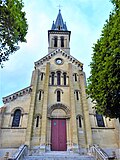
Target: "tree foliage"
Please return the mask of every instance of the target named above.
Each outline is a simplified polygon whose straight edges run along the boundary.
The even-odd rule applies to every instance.
[[[111,0],[114,6],[114,10],[110,13],[109,18],[104,26],[102,30],[102,33],[100,39],[96,41],[98,42],[93,46],[93,51],[92,62],[90,63],[91,71],[91,75],[88,79],[88,85],[87,90],[88,96],[92,99],[95,104],[95,109],[101,114],[111,118],[120,118],[120,0]]]
[[[24,6],[22,0],[0,0],[0,65],[3,66],[3,61],[7,61],[9,57],[9,55],[15,52],[19,49],[18,42],[26,42],[25,36],[26,36],[28,28],[27,22],[25,16],[25,12],[21,10]]]

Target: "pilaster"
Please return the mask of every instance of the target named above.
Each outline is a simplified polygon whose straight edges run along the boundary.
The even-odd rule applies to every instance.
[[[72,64],[69,64],[69,78],[70,92],[70,100],[71,114],[71,120],[70,118],[71,124],[71,132],[72,144],[72,148],[74,152],[78,152],[78,141],[77,130],[76,117],[75,104],[74,89],[73,83],[72,70]]]
[[[27,127],[25,140],[25,144],[29,146],[27,147],[32,147],[30,146],[31,144],[32,131],[34,126],[33,125],[34,115],[35,103],[36,99],[37,95],[36,97],[37,91],[38,77],[39,73],[38,75],[39,72],[37,68],[33,73],[32,77],[32,81],[33,89],[31,93],[31,99],[29,112],[28,123]]]
[[[48,119],[47,122],[47,134],[46,147],[46,151],[51,151],[51,119]]]
[[[92,145],[92,134],[90,121],[89,114],[89,110],[87,98],[86,91],[86,85],[85,76],[84,72],[81,72],[80,70],[80,83],[79,81],[81,92],[81,99],[82,103],[83,115],[84,126],[85,132],[86,146],[86,148],[90,148],[88,147]]]
[[[70,119],[66,119],[67,133],[67,151],[71,151],[71,145],[72,147],[71,140],[71,136],[70,123]]]
[[[45,78],[44,82],[45,80],[44,87],[44,93],[43,102],[42,115],[42,119],[41,130],[41,134],[40,149],[41,151],[45,152],[46,148],[46,140],[47,136],[46,138],[47,134],[47,114],[48,100],[48,91],[49,77],[50,63],[47,63],[46,66],[46,73]]]

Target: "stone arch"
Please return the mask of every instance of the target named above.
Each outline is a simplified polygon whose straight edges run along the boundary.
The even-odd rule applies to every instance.
[[[44,92],[44,90],[40,89],[36,92],[39,93],[41,91],[43,94]]]
[[[42,116],[42,115],[38,113],[36,114],[35,114],[34,118],[38,118],[36,117],[39,116],[41,120]]]
[[[52,72],[58,73],[56,72],[60,72],[62,74],[65,72],[67,74],[69,73],[65,70],[61,69],[56,69]]]
[[[57,103],[55,104],[54,104],[48,108],[48,118],[52,118],[52,116],[51,116],[53,111],[56,109],[62,109],[66,114],[65,118],[70,118],[70,112],[69,108],[65,105],[61,103]]]
[[[83,116],[79,114],[76,116],[77,123],[79,128],[82,128],[83,124]]]
[[[80,116],[83,120],[83,116],[80,114],[79,114],[76,116],[76,118],[77,120]]]
[[[81,91],[77,89],[74,91],[74,95],[76,92],[81,93]]]
[[[21,107],[16,107],[11,111],[11,115],[14,115],[14,112],[18,109],[22,110],[21,111],[22,116],[24,113],[24,109]]]
[[[62,89],[61,88],[57,88],[54,92],[55,94],[58,90],[59,91],[63,94],[64,93]]]

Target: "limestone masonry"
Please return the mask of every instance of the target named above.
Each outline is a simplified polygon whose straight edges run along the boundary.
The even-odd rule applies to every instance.
[[[64,23],[60,9],[56,20],[57,21],[53,22],[51,30],[48,31],[48,54],[36,62],[35,63],[35,68],[32,74],[30,86],[5,97],[3,99],[4,106],[0,110],[0,149],[5,148],[18,148],[22,144],[26,144],[31,149],[39,147],[41,152],[52,151],[70,151],[82,153],[86,153],[89,148],[94,144],[98,145],[102,148],[106,150],[111,151],[118,149],[120,145],[119,132],[119,124],[118,120],[106,118],[96,113],[95,109],[92,109],[93,105],[90,99],[87,99],[86,90],[86,83],[85,74],[83,70],[83,65],[80,61],[73,57],[70,53],[70,39],[71,31],[68,31],[66,23]]]

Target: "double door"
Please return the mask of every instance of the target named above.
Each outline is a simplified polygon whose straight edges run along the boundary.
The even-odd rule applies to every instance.
[[[51,150],[54,151],[66,151],[67,147],[66,140],[66,119],[52,119],[51,122]]]

